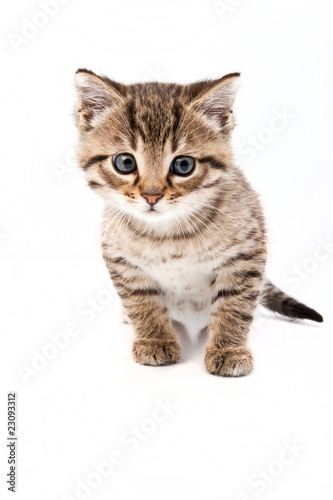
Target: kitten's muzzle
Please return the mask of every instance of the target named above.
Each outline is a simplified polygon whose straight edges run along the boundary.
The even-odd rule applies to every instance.
[[[142,193],[141,196],[146,199],[147,203],[152,207],[164,196],[162,193],[154,194]]]

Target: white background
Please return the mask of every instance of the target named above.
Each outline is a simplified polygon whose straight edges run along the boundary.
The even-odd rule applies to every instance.
[[[322,243],[333,239],[332,172],[332,15],[330,1],[252,0],[199,1],[195,0],[142,1],[134,0],[65,1],[52,16],[45,16],[38,0],[1,1],[1,180],[0,185],[1,281],[1,388],[0,497],[6,497],[6,392],[18,391],[18,478],[16,499],[43,500],[84,498],[74,491],[79,481],[98,481],[85,498],[128,500],[331,500],[333,496],[332,473],[332,248]],[[101,202],[88,188],[72,158],[76,145],[76,131],[72,114],[74,102],[73,76],[77,67],[85,67],[126,83],[154,79],[183,82],[242,71],[242,89],[236,103],[238,123],[234,142],[238,162],[261,196],[267,217],[270,244],[268,274],[277,285],[324,314],[324,325],[286,321],[266,312],[258,316],[249,339],[257,362],[253,375],[239,379],[216,378],[205,373],[203,362],[203,339],[193,348],[183,335],[184,355],[179,365],[161,368],[141,367],[131,359],[131,327],[120,325],[119,302],[107,289],[110,281],[100,253],[99,238]],[[113,450],[119,450],[123,459],[109,478],[99,481],[93,463],[105,461]],[[80,332],[62,349],[52,350],[50,336],[70,328],[71,323],[77,324]],[[163,422],[149,421],[159,402],[169,399],[175,407]],[[146,429],[136,451],[122,441],[123,433],[131,433],[135,425]],[[24,379],[22,369],[31,366],[36,352],[55,355]],[[276,112],[290,116],[279,131],[267,131]],[[245,153],[253,137],[259,141],[260,150]],[[294,442],[301,449],[293,455],[283,451]],[[268,470],[268,478],[258,485],[260,469]],[[99,311],[92,313],[94,297]]]

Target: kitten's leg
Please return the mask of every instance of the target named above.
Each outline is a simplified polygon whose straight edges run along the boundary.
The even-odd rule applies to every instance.
[[[126,311],[124,307],[122,307],[122,323],[128,325],[132,324],[131,323]]]
[[[220,286],[215,289],[216,293],[212,299],[212,307],[209,331],[209,338],[206,349],[205,362],[207,371],[215,375],[226,376],[240,376],[249,374],[253,367],[253,357],[247,345],[247,339],[260,293],[263,270],[252,270],[235,273],[228,281],[228,286]]]
[[[136,362],[145,365],[153,365],[158,366],[172,364],[179,360],[180,356],[180,348],[175,331],[172,326],[169,318],[167,309],[163,305],[161,299],[161,292],[155,282],[143,274],[139,268],[129,263],[124,259],[113,259],[107,258],[106,261],[113,283],[121,299],[124,308],[136,333],[136,339],[133,345],[133,355]]]

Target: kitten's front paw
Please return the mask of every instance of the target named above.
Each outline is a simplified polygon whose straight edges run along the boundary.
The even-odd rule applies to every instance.
[[[209,348],[206,350],[205,361],[205,365],[208,372],[212,374],[222,376],[237,377],[247,375],[253,370],[253,357],[250,350],[246,348],[229,348],[225,349]]]
[[[180,346],[176,341],[152,340],[141,339],[134,342],[132,353],[133,351],[134,360],[142,365],[159,366],[167,365],[175,363],[180,359]]]

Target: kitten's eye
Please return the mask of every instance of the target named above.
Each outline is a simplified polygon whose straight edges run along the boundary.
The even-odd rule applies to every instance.
[[[137,168],[136,162],[134,156],[128,153],[122,153],[113,157],[113,163],[117,171],[123,174],[129,174],[135,171]]]
[[[181,176],[186,176],[193,172],[195,166],[195,162],[193,158],[189,156],[178,156],[172,161],[170,169],[174,174]]]

